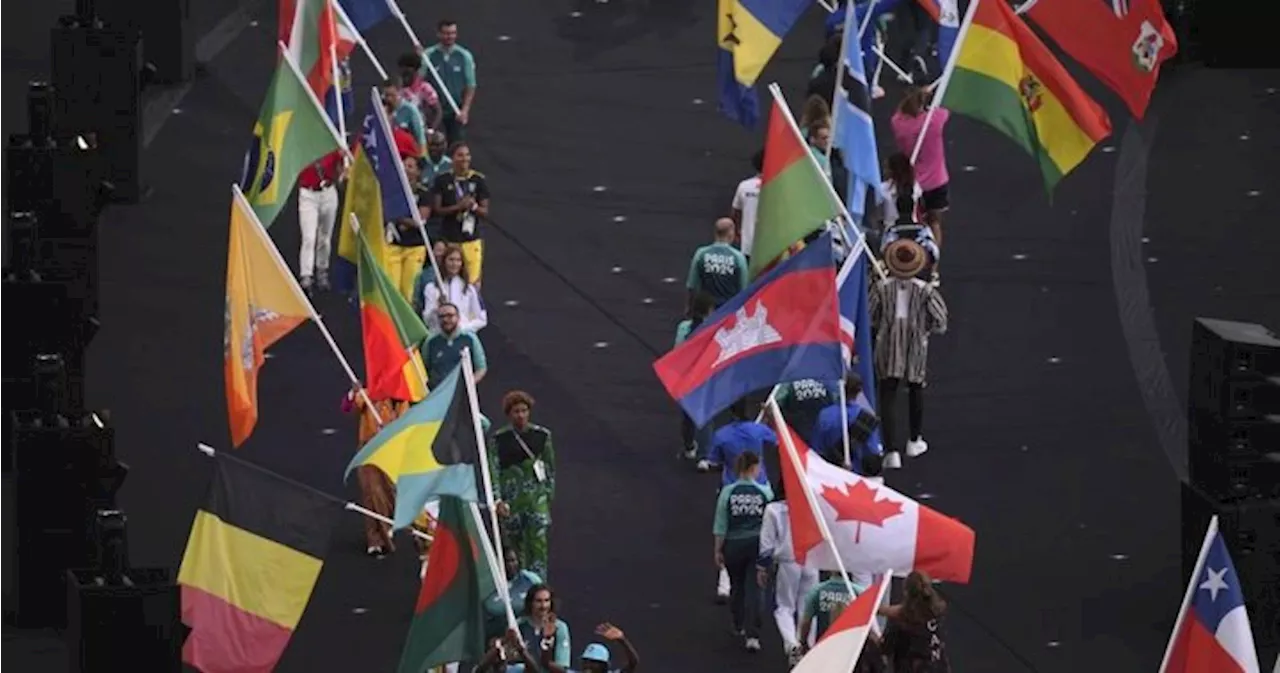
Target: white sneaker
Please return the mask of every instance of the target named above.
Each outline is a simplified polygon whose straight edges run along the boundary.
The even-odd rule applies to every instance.
[[[751,637],[745,639],[744,648],[749,652],[758,652],[762,648],[758,638]]]
[[[900,469],[902,465],[901,457],[898,451],[892,451],[884,455],[883,467],[886,469]],[[910,442],[908,445],[908,453],[910,450]]]
[[[697,471],[705,473],[711,471],[715,466],[709,460],[705,459],[700,459],[697,464]]]
[[[696,458],[697,454],[697,446],[688,448],[682,450],[681,454],[685,460],[692,460]]]
[[[786,652],[789,666],[793,668],[798,665],[803,657],[803,654],[798,646],[793,646],[789,648],[788,647]]]
[[[731,593],[731,586],[727,570],[722,568],[719,573],[718,577],[716,594],[717,602],[723,604],[729,600]]]
[[[877,85],[873,86],[872,93],[872,98],[877,100],[882,98],[886,95],[884,89]]]
[[[917,438],[907,442],[906,451],[907,456],[913,458],[924,454],[928,449],[928,443],[921,437],[917,437]]]

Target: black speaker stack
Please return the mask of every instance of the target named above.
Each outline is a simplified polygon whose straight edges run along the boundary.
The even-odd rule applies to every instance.
[[[1191,576],[1209,520],[1217,514],[1221,532],[1239,576],[1258,651],[1265,663],[1274,660],[1280,647],[1280,338],[1265,327],[1254,324],[1199,318],[1194,321],[1191,350],[1188,429],[1189,447],[1189,481],[1182,486],[1182,552],[1184,576]]]
[[[131,567],[128,554],[127,517],[116,500],[129,468],[116,457],[114,432],[108,411],[91,408],[85,398],[86,353],[99,327],[98,230],[103,210],[111,201],[136,202],[144,193],[140,172],[142,148],[141,89],[149,71],[189,77],[191,58],[159,67],[143,62],[143,31],[160,30],[153,17],[141,27],[126,19],[102,20],[92,3],[77,2],[77,16],[61,18],[51,34],[52,78],[28,84],[29,131],[7,137],[6,227],[9,243],[2,275],[8,328],[3,355],[3,461],[8,521],[14,530],[6,549],[13,573],[7,580],[6,619],[19,628],[55,628],[66,634],[72,673],[113,670],[181,671],[180,648],[186,633],[180,621],[179,593],[171,569]],[[173,0],[174,12],[189,14],[185,0]],[[176,46],[157,39],[159,55]],[[137,4],[117,0],[116,8],[127,5],[140,13]],[[190,43],[189,34],[166,37]]]

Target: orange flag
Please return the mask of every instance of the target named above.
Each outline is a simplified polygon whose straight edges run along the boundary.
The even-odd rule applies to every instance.
[[[312,316],[309,304],[239,188],[233,185],[227,272],[225,329],[224,338],[224,364],[228,409],[233,446],[239,447],[252,432],[258,417],[257,392],[257,373],[264,363],[266,349]]]

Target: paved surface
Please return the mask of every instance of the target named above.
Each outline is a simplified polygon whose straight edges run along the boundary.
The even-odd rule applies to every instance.
[[[979,536],[973,584],[951,588],[950,650],[957,671],[1151,670],[1157,665],[1181,596],[1176,468],[1154,418],[1185,393],[1187,337],[1195,314],[1244,319],[1280,326],[1276,284],[1267,272],[1280,237],[1262,210],[1274,187],[1278,75],[1190,71],[1169,75],[1146,126],[1125,144],[1126,121],[1117,114],[1117,135],[1062,184],[1049,205],[1029,159],[995,133],[966,120],[955,120],[947,135],[954,180],[945,291],[954,322],[933,348],[926,432],[933,449],[890,483],[971,524]],[[676,461],[678,417],[649,369],[652,359],[668,347],[681,306],[687,257],[724,210],[760,139],[721,120],[714,111],[711,5],[674,1],[405,3],[424,41],[439,17],[454,16],[481,66],[473,151],[495,190],[484,286],[492,322],[482,335],[493,366],[480,397],[491,417],[504,390],[522,387],[539,398],[535,416],[555,431],[561,469],[552,543],[552,576],[580,651],[594,622],[608,619],[627,629],[651,671],[782,670],[775,636],[755,658],[736,649],[724,609],[711,604],[710,523],[714,484]],[[103,328],[91,350],[89,399],[118,419],[118,453],[134,468],[123,492],[135,564],[176,566],[209,471],[194,442],[228,446],[221,375],[223,284],[229,190],[272,63],[274,10],[257,8],[256,19],[206,68],[145,156],[154,196],[142,206],[112,208],[102,220]],[[343,518],[316,594],[279,670],[389,671],[397,659],[418,581],[410,553],[377,562],[363,557],[358,517]],[[354,448],[354,422],[337,411],[347,383],[314,327],[304,326],[277,347],[261,378],[262,421],[241,455],[335,494],[355,494],[340,479]],[[819,16],[808,16],[767,74],[798,97],[818,43]],[[37,670],[61,670],[63,655],[53,635],[5,631],[5,647]],[[327,323],[356,366],[360,361],[357,316],[339,297],[319,300]],[[410,45],[397,26],[385,25],[367,36],[386,65]],[[291,209],[271,231],[288,259],[299,240]],[[5,42],[5,131],[13,108],[10,46]],[[32,72],[48,50],[36,47],[17,57]],[[1170,389],[1162,396],[1138,376],[1163,376]],[[361,62],[357,81],[374,83]]]

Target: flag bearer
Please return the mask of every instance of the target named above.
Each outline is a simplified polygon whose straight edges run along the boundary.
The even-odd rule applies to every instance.
[[[389,519],[394,516],[395,500],[395,486],[379,468],[369,465],[362,465],[357,470],[357,477],[361,493],[362,506]],[[358,444],[363,446],[376,435],[381,428],[358,387],[354,387],[344,399],[342,407],[343,412],[359,412]],[[380,558],[395,550],[392,531],[389,525],[365,516],[366,551],[368,555]],[[373,407],[384,425],[399,417],[409,406],[407,402],[394,400],[380,400],[373,403]]]

